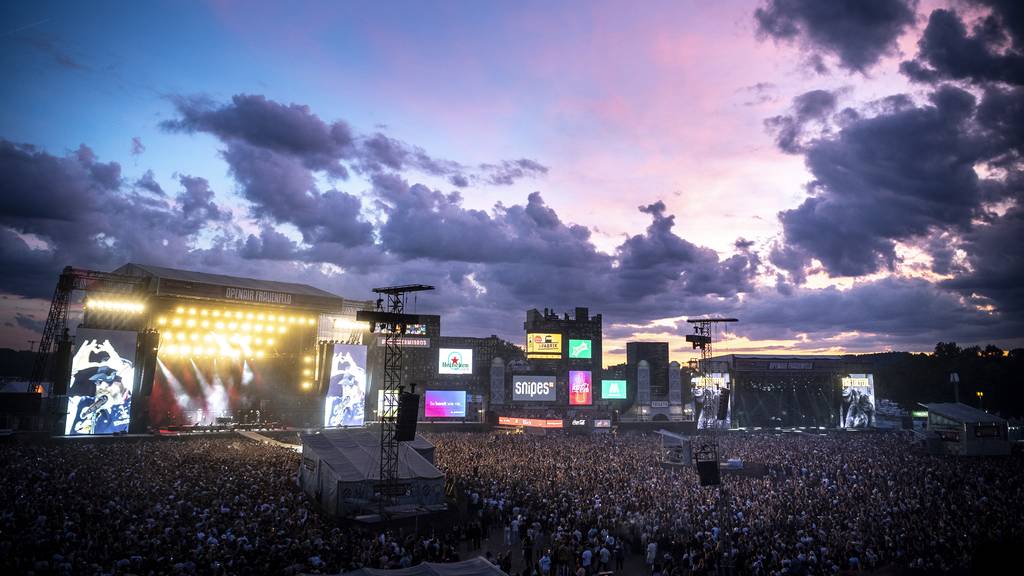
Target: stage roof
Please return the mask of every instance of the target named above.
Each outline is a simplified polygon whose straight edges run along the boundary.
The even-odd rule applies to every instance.
[[[236,302],[240,303],[293,306],[335,311],[349,308],[348,312],[361,309],[372,309],[372,300],[350,300],[321,289],[305,284],[241,277],[194,271],[190,271],[136,263],[129,263],[113,271],[119,274],[153,279],[150,284],[151,289],[157,296],[175,296]]]
[[[968,405],[961,403],[933,403],[927,404],[921,403],[920,405],[924,407],[930,412],[934,412],[942,416],[961,423],[1006,423],[1005,419],[988,413]]]

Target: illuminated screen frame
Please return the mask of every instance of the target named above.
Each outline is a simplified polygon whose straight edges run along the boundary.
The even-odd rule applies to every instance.
[[[366,345],[334,344],[332,350],[329,378],[324,407],[324,427],[355,426],[363,426],[365,422],[365,410],[367,387],[367,349]]]
[[[569,393],[569,405],[578,406],[588,406],[593,404],[593,392],[592,373],[588,370],[570,370],[569,375],[568,389]]]
[[[428,390],[425,392],[424,415],[425,418],[465,418],[467,411],[467,395],[465,390]],[[439,408],[440,412],[435,411]]]
[[[558,333],[527,333],[527,359],[547,359],[554,360],[561,359],[562,353],[562,334]]]
[[[614,379],[604,380],[601,380],[601,398],[604,400],[624,400],[628,399],[628,384],[626,380],[620,380]],[[610,388],[613,384],[621,386],[621,395],[613,395],[609,393]]]
[[[593,351],[592,340],[588,339],[570,339],[568,345],[568,359],[592,359],[593,355]]]
[[[438,374],[453,375],[471,375],[473,372],[473,348],[439,348],[438,365]],[[449,361],[446,367],[446,361],[451,359],[453,353],[460,354],[459,367],[453,367]]]
[[[537,375],[513,375],[512,400],[515,402],[555,402],[557,399],[557,379],[555,376]],[[531,382],[548,386],[549,390],[544,396],[523,394],[517,393],[517,385],[531,383]]]
[[[77,342],[72,360],[64,433],[69,436],[92,435],[102,435],[127,432],[130,425],[132,396],[134,391],[136,353],[138,342],[138,333],[133,331],[80,328],[75,335]]]

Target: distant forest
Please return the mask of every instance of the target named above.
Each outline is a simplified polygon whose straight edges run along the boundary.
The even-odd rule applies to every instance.
[[[861,355],[856,357],[872,360],[875,364],[876,396],[894,401],[909,410],[917,409],[918,402],[953,402],[954,393],[949,374],[957,373],[960,379],[959,390],[960,401],[973,406],[979,406],[1005,417],[1024,417],[1024,347],[1005,352],[994,345],[961,348],[954,342],[939,342],[932,353],[891,352]],[[32,352],[0,348],[0,378],[26,379],[30,377],[34,356]],[[982,392],[983,396],[979,398],[976,392]]]

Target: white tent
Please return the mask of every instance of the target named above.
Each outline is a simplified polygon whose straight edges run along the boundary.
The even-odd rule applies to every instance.
[[[370,509],[371,503],[376,502],[375,491],[380,479],[380,435],[363,429],[333,429],[319,433],[302,435],[303,456],[299,471],[299,483],[305,493],[329,514],[337,516],[351,516]],[[429,507],[444,505],[444,474],[421,455],[416,448],[426,449],[433,446],[426,440],[418,436],[416,441],[399,443],[398,481],[406,487],[405,493],[395,498],[395,505]]]

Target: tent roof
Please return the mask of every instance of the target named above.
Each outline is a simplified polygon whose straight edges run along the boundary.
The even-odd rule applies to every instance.
[[[364,568],[344,573],[344,576],[502,576],[506,574],[482,557],[475,558],[453,563],[424,563],[408,568],[388,570],[384,569]]]
[[[930,412],[934,412],[940,415],[958,422],[965,423],[1004,423],[1005,419],[999,417],[962,403],[931,403],[927,404],[921,403],[920,405],[924,407]]]
[[[358,482],[366,480],[379,480],[380,450],[379,435],[366,430],[337,429],[324,431],[318,434],[305,434],[301,436],[304,455],[315,455],[332,469],[341,482]],[[402,442],[399,446],[399,460],[398,473],[400,479],[436,479],[443,478],[443,473],[418,453],[410,442]],[[419,440],[428,446],[432,446],[427,440],[420,438]]]

